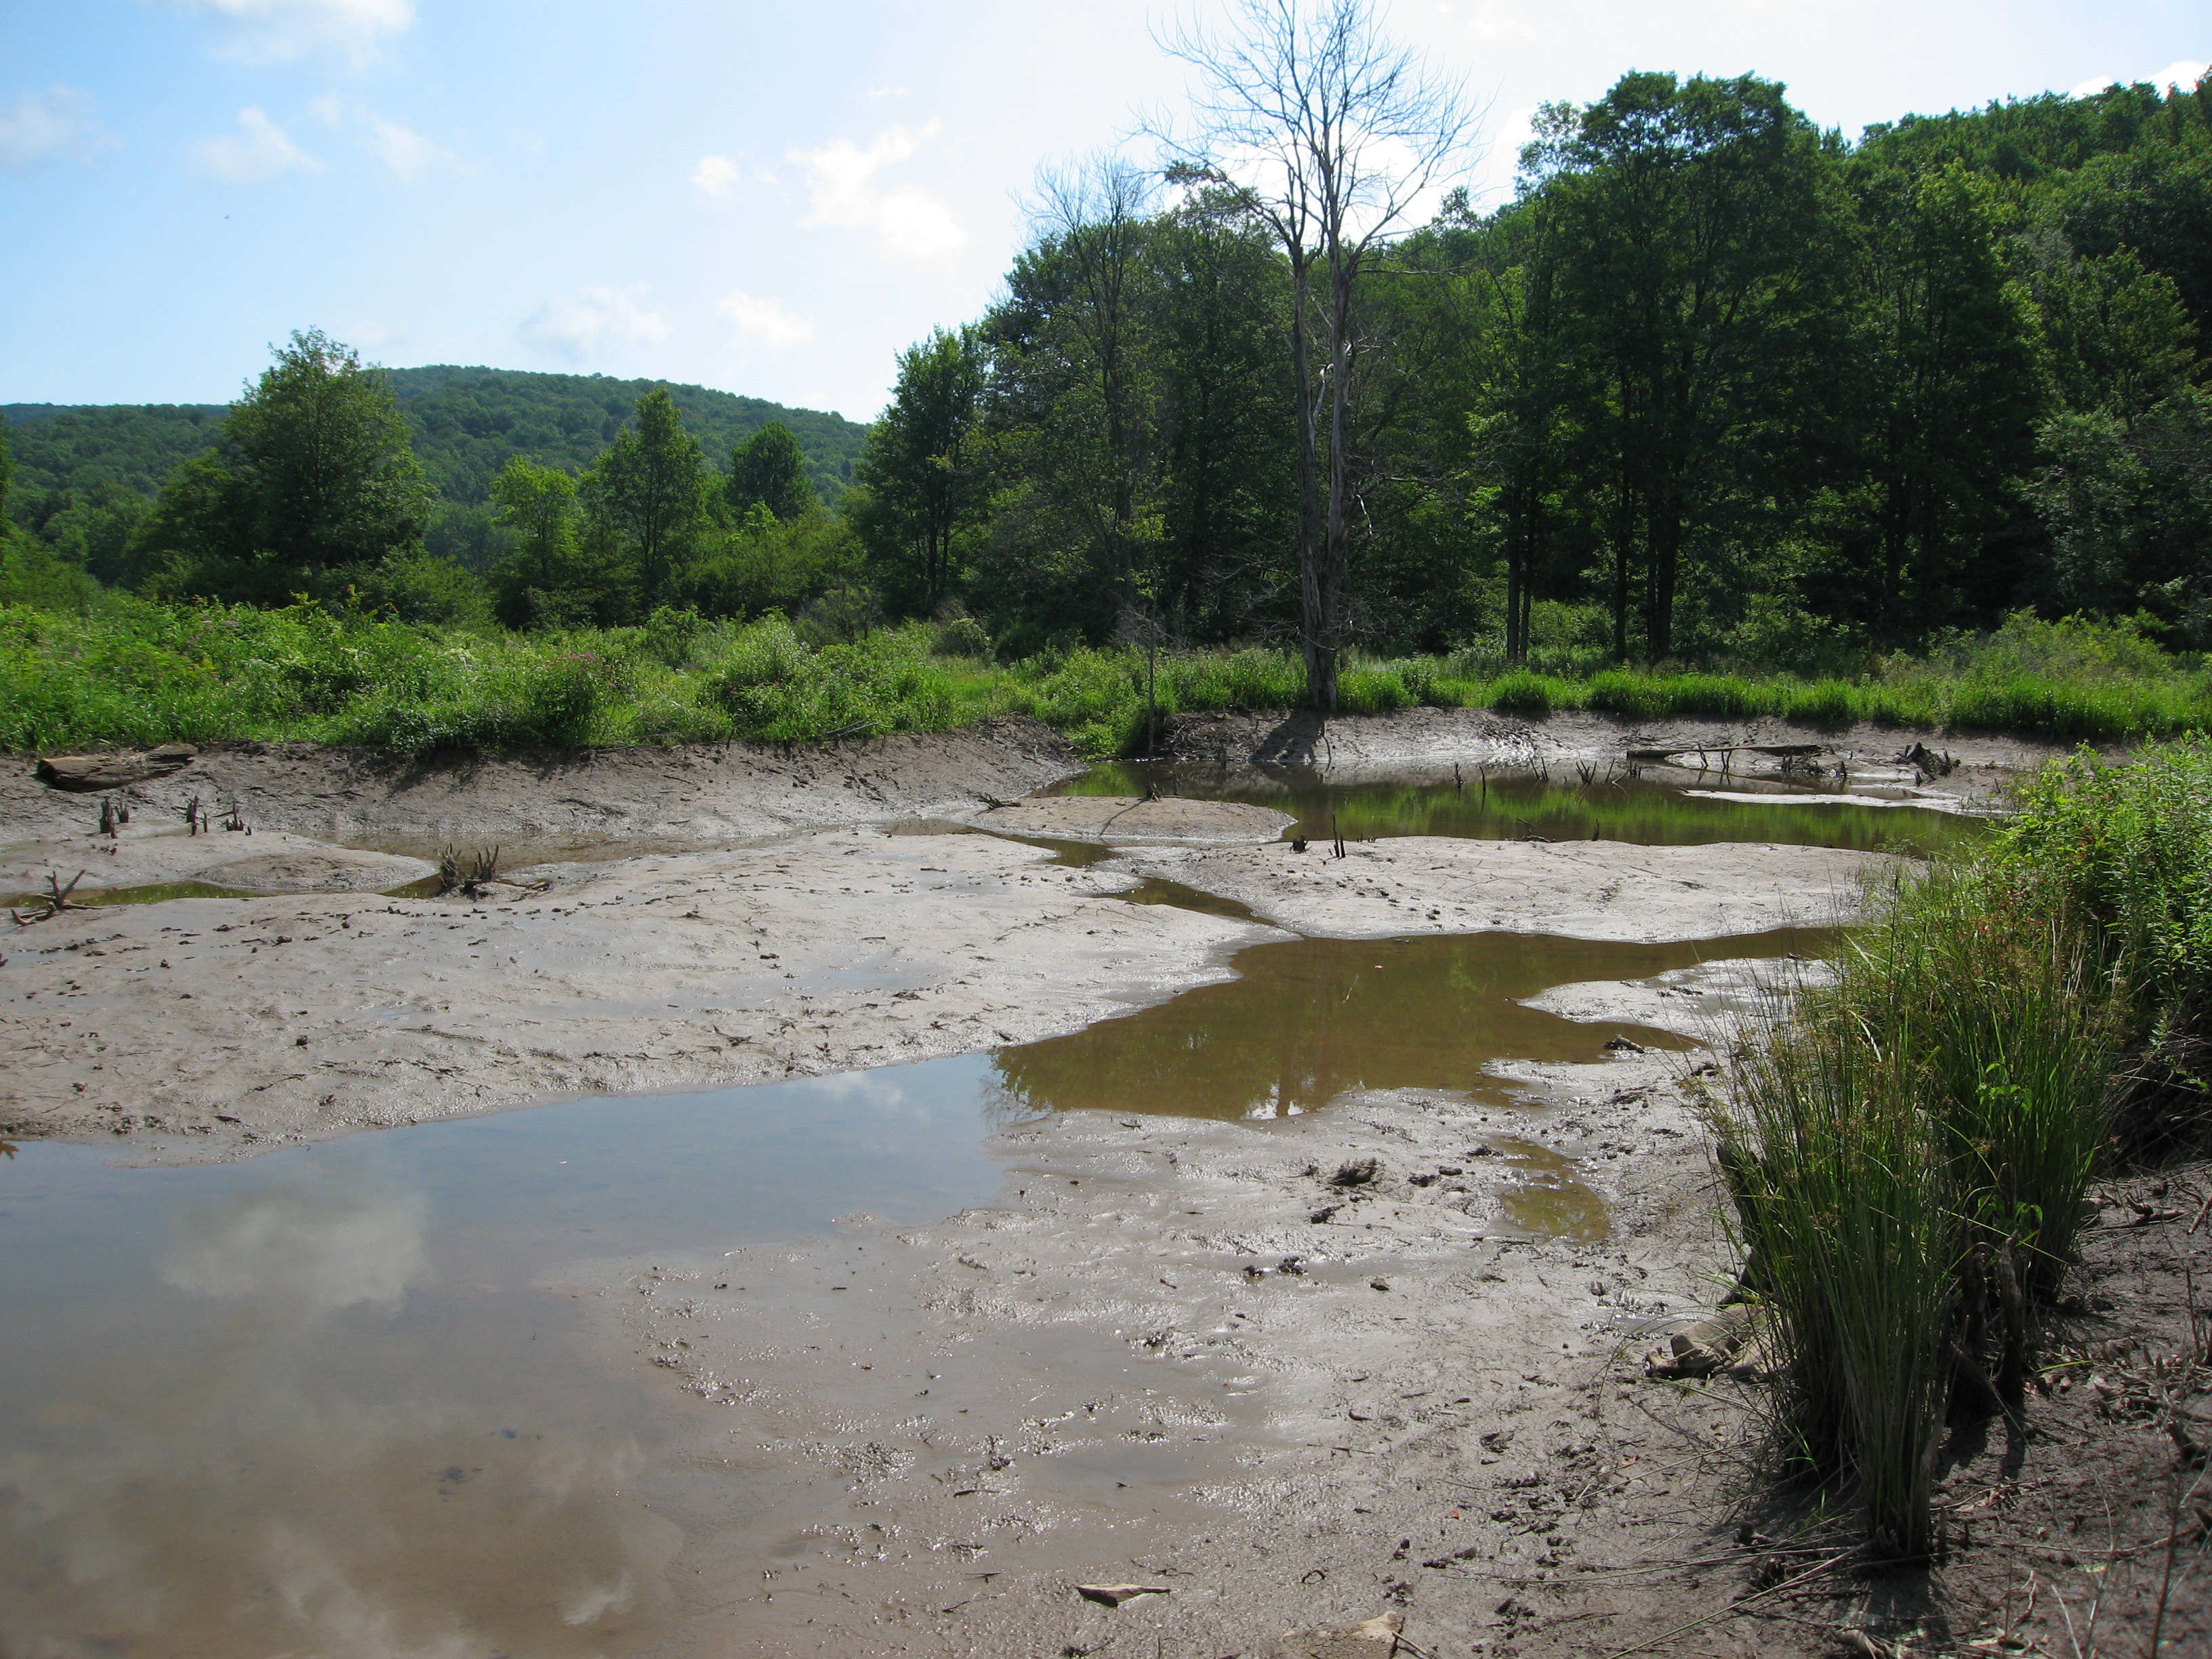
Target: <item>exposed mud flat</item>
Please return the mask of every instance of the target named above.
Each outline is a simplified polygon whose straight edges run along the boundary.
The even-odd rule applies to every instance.
[[[112,866],[142,880],[172,845],[183,876],[332,882],[417,866],[356,862],[347,840],[409,854],[519,839],[544,861],[474,902],[332,892],[68,912],[15,933],[0,970],[0,1024],[19,1059],[0,1091],[0,1127],[16,1134],[131,1139],[134,1158],[204,1158],[552,1098],[799,1079],[991,1048],[1008,1120],[1053,1109],[985,1143],[1006,1173],[994,1200],[921,1225],[848,1216],[834,1237],[732,1244],[707,1226],[684,1249],[562,1262],[531,1295],[572,1297],[562,1352],[637,1408],[618,1435],[585,1423],[534,1443],[392,1420],[361,1441],[364,1512],[421,1541],[525,1514],[514,1558],[399,1547],[349,1565],[288,1557],[277,1604],[213,1546],[192,1614],[220,1629],[222,1584],[320,1641],[343,1629],[471,1659],[501,1651],[707,1654],[1268,1653],[1282,1632],[1398,1613],[1417,1652],[1609,1653],[1765,1584],[1786,1547],[1735,1541],[1756,1491],[1744,1397],[1643,1382],[1641,1351],[1717,1297],[1727,1258],[1685,1081],[1712,1025],[1820,945],[1759,934],[1845,918],[1880,856],[1818,848],[1401,839],[1294,852],[1260,816],[1191,811],[1103,862],[1073,860],[945,821],[1047,811],[1025,796],[1073,769],[1042,728],[1005,721],[988,732],[793,756],[732,749],[404,769],[278,750],[209,757],[138,789],[156,811],[241,781],[254,833],[120,836]],[[1416,747],[1441,782],[1454,753],[1537,754],[1524,723],[1439,718],[1322,726],[1345,769]],[[1228,1040],[1164,995],[1225,993],[1231,951],[1255,944],[1322,963]],[[231,1294],[229,1245],[301,1284],[269,1234],[206,1226],[164,1275],[194,1294]],[[21,867],[87,840],[91,802],[0,794]],[[359,1307],[401,1304],[408,1265],[361,1223],[341,1266]],[[118,1477],[85,1509],[88,1550],[123,1511],[184,1498]],[[1316,1024],[1292,990],[1361,1032],[1365,1059],[1348,1068],[1301,1045]],[[82,1576],[40,1567],[56,1630],[87,1629]],[[1122,803],[1067,809],[1044,833],[1109,844]],[[283,1447],[358,1429],[282,1394]],[[84,1492],[65,1461],[9,1474],[39,1503]],[[1510,975],[1439,963],[1467,946],[1531,945]],[[1423,1004],[1392,977],[1415,957],[1468,1006]],[[1759,1651],[1825,1652],[1823,1631],[1760,1627]],[[508,1362],[537,1365],[537,1318],[510,1312]],[[414,1599],[398,1614],[345,1598],[378,1577]],[[283,1343],[309,1352],[312,1319],[277,1297]],[[1112,1608],[1079,1595],[1077,1583],[1158,1587]],[[1420,1053],[1393,1047],[1395,1014],[1433,1030]],[[1170,882],[1212,906],[1126,902]],[[334,1504],[311,1517],[334,1540],[350,1535]]]
[[[136,816],[112,836],[85,833],[0,846],[0,892],[32,898],[48,892],[53,880],[66,887],[77,877],[72,898],[188,883],[244,893],[381,892],[423,880],[438,868],[428,860],[334,845],[282,830],[189,832],[181,825]]]
[[[1238,802],[1170,797],[1147,799],[1069,794],[1030,799],[996,806],[972,816],[971,823],[993,833],[1118,845],[1261,843],[1274,841],[1294,820],[1292,814]]]
[[[1595,939],[1650,941],[1836,924],[1855,914],[1864,881],[1890,862],[1878,855],[1816,848],[1746,845],[1644,847],[1619,842],[1482,842],[1412,836],[1347,845],[1341,859],[1316,845],[1300,854],[1285,842],[1249,848],[1134,849],[1128,860],[1138,869],[1237,900],[1261,917],[1302,933],[1342,938],[1503,930]]]
[[[1626,1565],[1650,1551],[1656,1519],[1670,1549],[1724,1540],[1724,1511],[1676,1518],[1667,1446],[1630,1401],[1645,1334],[1697,1316],[1717,1294],[1714,1243],[1698,1235],[1705,1162],[1692,1121],[1658,1057],[1626,1054],[1601,1065],[1536,1066],[1485,1096],[1363,1092],[1316,1115],[1265,1126],[1077,1112],[1027,1126],[994,1145],[1010,1169],[1002,1201],[919,1230],[853,1225],[832,1245],[667,1260],[569,1289],[594,1306],[599,1327],[720,1416],[721,1456],[776,1479],[776,1506],[744,1550],[711,1546],[679,1556],[750,1650],[771,1654],[1063,1652],[1269,1653],[1283,1632],[1399,1613],[1419,1651],[1456,1653],[1527,1631],[1582,1574]],[[1078,1596],[1073,1585],[1136,1582],[1166,1590],[1109,1610]],[[1625,1618],[1652,1611],[1631,1594]]]
[[[1027,1041],[1225,973],[1225,948],[1269,936],[1265,928],[1172,907],[1116,902],[1137,876],[1112,867],[1057,868],[1046,850],[981,835],[901,836],[852,829],[813,833],[770,846],[543,866],[543,887],[491,889],[504,896],[480,902],[349,896],[221,900],[72,910],[18,932],[0,969],[0,1034],[21,1058],[0,1087],[0,1132],[20,1135],[137,1135],[169,1141],[149,1155],[191,1156],[581,1095],[711,1087],[861,1068]]]

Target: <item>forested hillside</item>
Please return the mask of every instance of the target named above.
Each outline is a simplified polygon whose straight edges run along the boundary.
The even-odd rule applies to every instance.
[[[495,544],[488,506],[492,482],[514,456],[580,474],[606,448],[641,396],[659,382],[447,366],[383,371],[399,402],[416,453],[440,496],[428,532],[433,550],[482,568]],[[176,466],[216,444],[229,405],[10,405],[2,406],[16,470],[9,508],[15,522],[111,581],[120,576],[122,540]],[[775,421],[799,436],[808,476],[823,501],[834,503],[849,483],[866,428],[834,414],[795,409],[696,386],[671,385],[668,389],[690,430],[724,463],[740,442]]]

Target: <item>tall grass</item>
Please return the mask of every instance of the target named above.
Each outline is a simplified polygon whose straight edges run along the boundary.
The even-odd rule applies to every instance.
[[[1747,1284],[1771,1305],[1784,1357],[1781,1401],[1794,1453],[1813,1474],[1855,1477],[1867,1505],[1870,1540],[1879,1554],[1917,1560],[1929,1549],[1929,1476],[1945,1410],[2021,1409],[2039,1305],[2055,1296],[2074,1255],[2085,1195],[2100,1157],[2127,1153],[2113,1134],[2150,1056],[2196,1051],[2212,925],[2212,746],[2197,739],[2152,747],[2126,767],[2081,759],[2047,769],[2026,792],[2021,815],[1974,853],[1920,874],[1899,874],[1869,896],[1870,918],[1835,965],[1834,980],[1769,1001],[1733,1044],[1723,1086],[1706,1098],[1747,1257]],[[2136,1145],[2168,1145],[2202,1118],[2203,1082],[2170,1066],[2162,1086],[2133,1109],[2166,1121],[2136,1135]]]
[[[0,746],[14,751],[228,738],[362,742],[405,750],[755,738],[800,742],[960,726],[994,713],[1027,712],[1060,728],[1091,758],[1135,752],[1147,720],[1145,664],[1127,648],[1055,650],[1007,665],[945,647],[946,630],[914,623],[840,641],[805,635],[776,613],[743,625],[664,611],[642,627],[526,634],[332,615],[321,608],[171,607],[108,592],[74,611],[0,605]],[[2017,622],[1982,647],[1950,648],[1938,659],[1886,662],[1854,680],[1597,669],[1579,647],[1516,667],[1484,651],[1396,659],[1353,655],[1340,677],[1342,710],[1373,714],[1414,706],[1486,708],[1523,717],[1589,708],[1631,719],[1779,717],[1840,727],[1860,720],[1925,728],[1983,726],[2105,740],[2212,728],[2212,696],[2201,668],[2086,625]],[[1255,648],[1167,653],[1157,665],[1159,713],[1295,709],[1304,702],[1304,670],[1295,652]]]
[[[1956,1249],[1954,1217],[1926,1174],[1936,1159],[1931,1127],[1897,1076],[1902,1057],[1873,1043],[1831,1041],[1757,1042],[1739,1052],[1727,1109],[1717,1118],[1725,1164],[1734,1171],[1737,1207],[1762,1292],[1775,1312],[1794,1455],[1814,1475],[1854,1474],[1866,1496],[1870,1540],[1885,1556],[1922,1559],[1929,1551],[1932,1437],[1943,1382],[1943,1334]]]

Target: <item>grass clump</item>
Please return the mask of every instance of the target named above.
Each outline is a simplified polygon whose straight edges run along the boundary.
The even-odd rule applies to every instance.
[[[1746,1254],[1745,1285],[1770,1306],[1782,1358],[1780,1405],[1791,1455],[1808,1474],[1856,1480],[1878,1555],[1917,1561],[1932,1548],[1928,1491],[1944,1418],[2021,1409],[2040,1309],[2058,1293],[2098,1160],[2169,1148],[2203,1133],[2205,1089],[2199,1069],[2203,977],[2212,949],[2212,745],[2193,739],[2154,746],[2124,767],[2082,758],[2049,769],[2026,788],[2020,817],[1967,858],[1895,878],[1871,896],[1871,917],[1835,966],[1834,980],[1774,998],[1748,1024],[1708,1106]]]

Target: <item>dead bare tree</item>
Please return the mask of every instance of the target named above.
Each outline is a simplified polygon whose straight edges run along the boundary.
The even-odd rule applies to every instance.
[[[1409,223],[1411,210],[1471,154],[1474,112],[1459,84],[1433,73],[1420,55],[1389,43],[1372,0],[1238,0],[1231,27],[1221,32],[1181,26],[1160,45],[1198,71],[1188,132],[1162,120],[1147,125],[1169,156],[1170,178],[1226,191],[1274,237],[1288,265],[1293,295],[1291,346],[1297,398],[1303,648],[1309,698],[1325,710],[1336,707],[1340,656],[1346,642],[1356,294],[1363,274]]]

